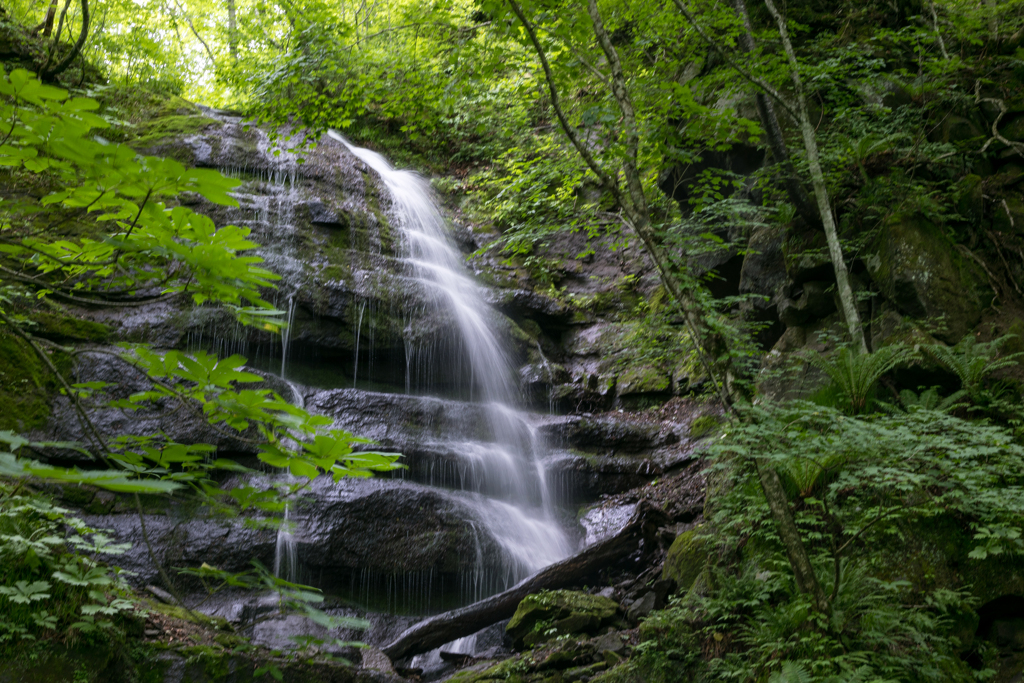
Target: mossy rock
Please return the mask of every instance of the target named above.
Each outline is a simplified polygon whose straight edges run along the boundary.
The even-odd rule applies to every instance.
[[[179,138],[200,132],[208,127],[221,124],[217,120],[205,116],[190,114],[181,115],[176,114],[158,118],[140,128],[138,137],[131,142],[133,146],[144,148],[170,138]]]
[[[44,425],[51,412],[51,400],[57,389],[57,380],[32,348],[20,338],[0,332],[0,430],[28,431]],[[57,369],[65,373],[70,365],[70,358],[62,352],[54,352],[49,355]]]
[[[31,316],[37,327],[32,330],[35,335],[60,342],[68,341],[106,342],[109,338],[111,331],[109,327],[103,324],[54,313],[36,313]]]
[[[1009,140],[1020,141],[1024,141],[1024,116],[1017,116],[1007,125],[1001,126],[1000,133]]]
[[[964,142],[977,139],[984,135],[985,128],[983,120],[978,116],[970,118],[956,115],[945,115],[937,127],[935,127],[929,137],[933,142],[942,142],[951,143]]]
[[[949,343],[955,343],[977,325],[993,297],[985,275],[977,264],[959,252],[951,239],[935,224],[922,214],[916,212],[896,215],[886,223],[874,245],[874,254],[866,259],[869,273],[883,295],[897,306],[905,315],[939,324],[941,328],[935,336]]]
[[[1024,200],[1019,196],[1010,195],[1005,197],[995,206],[992,221],[993,226],[998,232],[1010,234],[1024,235]]]
[[[969,554],[975,544],[972,531],[958,520],[948,514],[914,521],[904,525],[890,543],[883,544],[875,554],[881,578],[907,580],[918,590],[966,587],[981,605],[1008,595],[1024,596],[1024,558],[1011,554],[991,555],[982,560],[970,558]]]
[[[689,437],[692,439],[701,439],[710,435],[716,432],[720,423],[720,418],[715,415],[701,415],[692,421],[689,428]]]
[[[707,563],[709,549],[707,539],[699,535],[700,531],[699,527],[678,535],[669,550],[663,566],[662,578],[674,580],[678,587],[679,592],[686,593],[703,571]]]
[[[629,365],[617,375],[616,389],[618,396],[624,396],[647,393],[662,393],[671,390],[672,372],[662,367],[654,367],[647,365]]]
[[[517,648],[532,646],[559,636],[581,633],[594,633],[601,627],[609,624],[616,618],[620,605],[611,599],[575,591],[558,590],[529,595],[521,602],[506,628],[507,633],[512,637]]]

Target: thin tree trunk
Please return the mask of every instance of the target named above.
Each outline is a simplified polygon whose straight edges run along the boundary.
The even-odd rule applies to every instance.
[[[777,23],[781,40],[790,65],[790,74],[794,87],[799,122],[813,187],[821,220],[825,233],[836,277],[840,301],[851,339],[861,353],[868,353],[867,344],[840,244],[824,176],[821,166],[815,131],[809,116],[798,63],[785,21],[771,0],[765,0],[765,4]]]
[[[58,5],[58,0],[52,0],[48,8],[47,13],[41,25],[43,37],[48,37],[51,35]],[[38,28],[34,31],[37,32]]]
[[[663,282],[679,306],[700,353],[705,368],[727,406],[738,398],[734,381],[736,374],[726,341],[707,324],[703,308],[687,288],[678,281],[661,249],[651,224],[649,210],[638,165],[639,135],[635,112],[618,55],[604,25],[595,0],[588,0],[588,12],[593,22],[596,38],[609,64],[611,73],[610,83],[613,95],[621,112],[625,131],[626,155],[623,161],[623,170],[631,202],[630,222],[655,262]],[[716,376],[721,375],[721,382]]]
[[[811,596],[818,611],[827,613],[829,604],[812,566],[798,528],[795,523],[784,488],[776,470],[768,464],[754,460],[762,488],[794,574],[797,587],[800,592]]]
[[[235,0],[227,0],[228,20],[228,30],[229,50],[233,60],[237,62],[238,58],[238,43],[237,28],[236,5]]]
[[[756,107],[775,160],[782,170],[785,189],[798,214],[812,225],[817,225],[821,221],[803,186],[789,156],[788,150],[771,98],[764,91],[758,91],[755,96]],[[739,36],[739,45],[745,53],[753,53],[756,47],[751,24],[744,0],[733,0],[733,7],[743,24],[743,29]]]
[[[660,251],[654,242],[640,176],[636,163],[638,141],[635,114],[617,53],[603,24],[595,0],[588,0],[588,10],[593,21],[596,37],[610,65],[612,90],[623,117],[627,150],[624,170],[630,190],[635,228],[664,275],[662,279],[685,313],[691,313],[696,320],[687,319],[693,333],[701,334],[696,343],[711,343],[722,346],[725,352],[716,356],[724,359],[726,373],[730,372],[732,363],[727,343],[711,330],[702,317],[698,317],[701,308],[694,305],[690,293],[678,287],[667,268],[659,263]],[[811,594],[819,611],[827,611],[827,601],[814,573],[810,561],[789,507],[785,492],[774,469],[761,466],[755,461],[764,491],[801,591]],[[722,389],[727,405],[732,397],[724,384]],[[643,207],[644,214],[638,214],[637,207]]]
[[[937,12],[934,0],[930,0],[930,10],[933,22],[933,26],[936,36],[938,44],[945,60],[949,61],[950,57],[944,42],[939,24]]]
[[[40,71],[45,73],[49,67],[59,47],[60,36],[63,30],[64,23],[72,0],[66,0],[58,19],[56,31],[53,35],[53,40],[48,49],[46,61]],[[69,30],[70,33],[70,25]]]
[[[610,65],[612,91],[622,113],[626,139],[627,153],[624,168],[635,212],[638,207],[643,207],[644,213],[635,217],[636,224],[641,227],[637,231],[646,244],[645,233],[651,236],[647,206],[636,162],[638,142],[635,114],[617,53],[603,24],[595,0],[588,0],[588,8],[599,44]],[[828,603],[814,572],[799,532],[791,513],[786,495],[776,471],[755,461],[765,495],[801,591],[811,595],[818,611],[827,611]],[[711,337],[716,335],[701,320],[696,329]],[[651,251],[657,255],[657,248]],[[724,357],[729,358],[729,354],[725,352]],[[684,300],[676,298],[682,304]]]
[[[82,24],[78,40],[63,60],[52,69],[43,71],[42,78],[52,78],[60,74],[68,68],[81,51],[85,43],[88,34],[90,22],[90,16],[88,4],[88,0],[81,0],[82,18],[81,17]]]

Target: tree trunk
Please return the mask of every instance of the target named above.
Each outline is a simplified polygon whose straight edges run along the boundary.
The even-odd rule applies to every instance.
[[[785,141],[771,98],[764,91],[758,91],[755,96],[756,107],[775,160],[782,170],[785,189],[798,214],[811,225],[818,225],[821,221],[807,194],[791,161]],[[744,0],[732,0],[734,9],[743,23],[743,29],[739,36],[739,45],[745,53],[753,53],[756,47],[749,17]]]
[[[703,308],[697,299],[676,277],[667,258],[661,249],[651,226],[640,176],[636,166],[635,156],[638,138],[633,109],[618,58],[595,7],[589,8],[592,18],[596,15],[595,28],[602,47],[612,64],[613,91],[623,115],[627,138],[627,149],[634,155],[624,165],[629,195],[623,193],[616,179],[604,170],[581,140],[565,116],[547,57],[534,29],[516,0],[506,0],[526,30],[543,68],[552,106],[562,130],[605,189],[622,209],[627,222],[639,236],[656,267],[663,284],[682,314],[702,364],[725,404],[731,405],[734,399],[730,387],[731,379],[735,374],[732,370],[732,358],[728,351],[728,345],[706,322]]]
[[[781,40],[790,65],[790,75],[794,85],[797,112],[813,187],[835,272],[842,309],[851,339],[861,353],[868,353],[867,344],[840,244],[824,176],[821,166],[814,127],[810,121],[798,63],[785,20],[776,8],[772,0],[765,0],[766,5],[778,25]]]
[[[81,17],[82,24],[79,37],[69,53],[65,56],[63,60],[52,69],[44,70],[40,77],[44,79],[50,79],[60,74],[68,68],[81,51],[85,43],[89,31],[90,19],[88,0],[81,0],[82,18]]]
[[[525,596],[544,590],[580,584],[597,571],[606,567],[639,548],[645,537],[651,538],[655,529],[667,521],[664,513],[642,502],[627,525],[614,536],[591,546],[571,557],[549,566],[506,591],[468,606],[441,614],[422,621],[406,630],[394,641],[380,649],[393,661],[431,650],[459,638],[470,635],[485,627],[512,616]]]
[[[49,37],[52,32],[57,10],[58,0],[52,0],[49,6],[44,20],[42,24],[43,37]]]
[[[828,601],[814,571],[791,512],[786,494],[776,470],[767,463],[759,463],[754,459],[760,481],[779,534],[784,546],[793,571],[798,590],[803,593],[811,596],[817,610],[824,613],[828,611]]]
[[[236,5],[235,0],[227,0],[228,20],[228,32],[229,50],[233,60],[238,61],[238,43],[237,28]]]

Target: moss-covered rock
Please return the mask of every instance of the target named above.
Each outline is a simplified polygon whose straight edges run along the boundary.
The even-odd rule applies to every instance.
[[[517,648],[532,646],[563,635],[583,633],[593,633],[612,622],[619,612],[619,605],[612,599],[574,591],[559,590],[543,592],[527,596],[520,604],[506,628],[507,633],[512,637]]]
[[[969,118],[964,116],[952,115],[945,115],[939,125],[933,129],[929,137],[935,142],[942,142],[953,143],[970,141],[982,136],[986,127],[981,117],[976,115]]]
[[[700,535],[700,527],[678,535],[669,550],[662,571],[662,578],[675,580],[679,591],[684,593],[689,590],[704,569],[707,562],[709,548],[707,540]]]
[[[31,316],[37,327],[33,329],[33,333],[41,337],[61,342],[70,341],[105,342],[109,338],[111,330],[107,325],[71,316],[54,313],[36,313]]]
[[[958,214],[971,221],[980,221],[985,214],[985,205],[983,179],[975,174],[970,174],[961,179],[957,186],[957,201],[956,206]]]
[[[716,432],[721,421],[720,417],[716,415],[701,415],[692,421],[689,428],[689,437],[692,439],[700,439],[710,435]]]
[[[936,334],[940,339],[952,343],[960,339],[977,324],[992,298],[984,273],[979,266],[959,252],[951,239],[935,224],[920,213],[899,214],[887,221],[874,245],[874,254],[867,259],[869,273],[883,295],[894,303],[906,315],[935,322],[941,328]]]
[[[11,335],[0,333],[0,430],[28,431],[44,425],[51,411],[51,398],[56,390],[57,380],[31,347],[22,340]],[[68,356],[60,352],[53,352],[51,358],[58,369],[65,370],[69,364]]]

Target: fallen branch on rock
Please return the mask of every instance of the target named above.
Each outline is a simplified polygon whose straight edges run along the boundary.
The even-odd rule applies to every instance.
[[[503,592],[470,605],[429,618],[416,624],[405,631],[394,641],[381,649],[392,661],[426,652],[458,638],[468,636],[494,623],[513,616],[520,602],[528,595],[543,590],[560,588],[580,583],[588,576],[640,548],[644,539],[653,539],[656,529],[668,521],[665,513],[642,502],[628,523],[616,534],[585,549],[577,554],[550,566]]]

